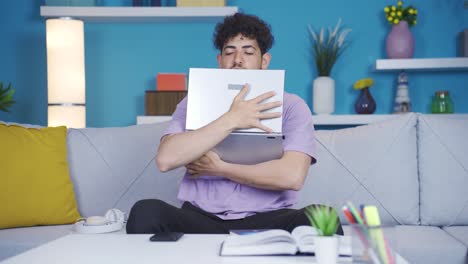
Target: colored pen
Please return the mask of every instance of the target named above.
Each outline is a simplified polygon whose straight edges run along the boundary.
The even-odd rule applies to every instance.
[[[356,224],[356,221],[347,207],[348,206],[343,206],[342,210],[345,216],[351,224]]]
[[[390,246],[388,242],[382,232],[382,239],[383,237],[386,253],[387,253],[388,261],[390,264],[394,264],[395,262],[395,260],[392,254]],[[380,219],[377,211],[378,222],[380,227]],[[362,210],[363,214],[364,214],[364,210],[365,206],[364,207]],[[364,218],[365,219],[366,219],[366,217]]]
[[[358,226],[356,225],[356,221],[352,214],[347,207],[348,206],[343,206],[342,210],[344,214],[350,223],[352,224],[353,232],[357,233],[358,236],[365,248],[368,248],[368,243],[365,227],[363,226]]]
[[[361,204],[360,207],[360,214],[365,224],[366,224],[366,220],[364,216],[364,212],[365,204]]]
[[[362,225],[364,225],[364,222],[361,216],[354,206],[349,200],[347,203],[348,207],[353,215],[357,222],[358,223]]]
[[[367,222],[370,229],[370,234],[377,248],[379,256],[384,264],[389,264],[391,260],[389,255],[387,251],[386,240],[385,242],[384,236],[380,227],[381,224],[377,208],[376,206],[364,206],[364,214]]]

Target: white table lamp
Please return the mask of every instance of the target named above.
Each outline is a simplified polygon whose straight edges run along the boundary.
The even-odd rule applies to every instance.
[[[59,126],[64,125],[70,128],[81,128],[86,127],[85,86],[84,44],[84,26],[83,21],[67,18],[60,18],[56,19],[46,19],[46,26],[47,67],[48,89],[48,126]]]

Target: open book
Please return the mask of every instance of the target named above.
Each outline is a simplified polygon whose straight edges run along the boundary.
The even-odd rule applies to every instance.
[[[290,234],[288,231],[276,229],[239,235],[232,232],[224,241],[221,246],[220,255],[223,256],[248,255],[285,255],[308,254],[313,254],[315,251],[314,238],[318,234],[312,226],[297,226]],[[351,238],[348,236],[339,236],[339,249],[338,251],[340,256],[351,256]]]

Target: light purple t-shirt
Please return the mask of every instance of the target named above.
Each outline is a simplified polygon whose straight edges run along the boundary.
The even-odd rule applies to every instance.
[[[198,179],[189,179],[187,173],[179,186],[178,200],[189,202],[205,211],[212,213],[225,220],[240,219],[254,214],[258,212],[263,212],[291,207],[297,201],[297,192],[292,190],[278,191],[261,189],[242,184],[220,177],[203,176]],[[285,92],[283,98],[283,111],[282,130],[285,137],[283,144],[284,151],[298,151],[306,154],[312,157],[313,162],[315,162],[315,150],[314,129],[311,112],[307,105],[300,97]],[[179,133],[185,131],[186,116],[187,108],[187,96],[178,105],[172,117],[172,120],[164,135]]]

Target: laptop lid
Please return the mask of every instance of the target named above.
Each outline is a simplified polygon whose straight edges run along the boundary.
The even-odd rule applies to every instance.
[[[271,91],[275,91],[276,95],[268,99],[263,101],[263,103],[278,101],[283,101],[284,83],[285,70],[259,70],[227,69],[191,68],[189,74],[186,130],[195,130],[204,126],[215,120],[228,111],[235,97],[246,83],[250,84],[250,89],[244,98],[247,100],[252,99],[264,93]],[[272,129],[275,134],[282,134],[282,117],[277,118],[261,120],[262,124]],[[240,129],[233,132],[235,133],[263,133],[263,130],[256,128]],[[267,112],[283,112],[283,105],[269,110]]]
[[[275,91],[276,95],[262,102],[283,101],[285,70],[258,70],[224,69],[190,68],[189,77],[187,111],[186,130],[194,130],[204,126],[215,120],[228,111],[234,98],[246,83],[250,83],[250,89],[244,99],[248,100],[269,91]],[[236,130],[227,137],[213,149],[224,161],[232,163],[249,165],[281,158],[283,154],[282,117],[262,121],[262,124],[272,129],[271,134],[257,128]],[[268,110],[272,112],[283,112],[283,106]]]

